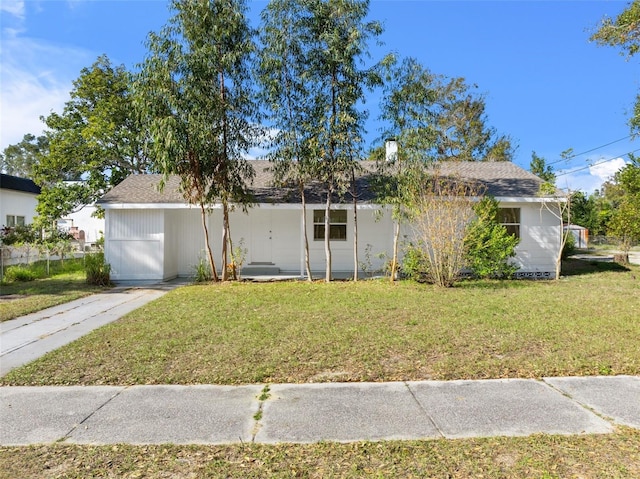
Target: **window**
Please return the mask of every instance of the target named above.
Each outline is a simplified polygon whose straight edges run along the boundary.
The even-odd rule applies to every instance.
[[[500,208],[498,214],[498,222],[505,226],[509,234],[513,235],[517,238],[520,238],[520,208]]]
[[[347,241],[347,210],[330,210],[330,229],[329,234],[330,240],[343,241]],[[323,241],[325,233],[325,210],[314,210],[313,218],[314,226],[314,241]]]
[[[4,226],[10,227],[21,226],[25,226],[25,217],[23,216],[11,215],[7,215],[6,218],[6,225]]]

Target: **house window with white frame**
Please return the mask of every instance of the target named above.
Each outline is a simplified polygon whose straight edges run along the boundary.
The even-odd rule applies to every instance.
[[[520,238],[520,208],[499,208],[498,217],[498,222],[502,224],[506,228],[508,233],[515,236],[516,238]]]
[[[330,210],[330,223],[329,238],[333,241],[347,241],[347,210]],[[313,214],[314,238],[315,241],[323,241],[325,234],[325,210],[314,210]]]
[[[25,226],[25,218],[24,216],[14,215],[6,215],[6,221],[5,226],[10,227],[21,226]]]

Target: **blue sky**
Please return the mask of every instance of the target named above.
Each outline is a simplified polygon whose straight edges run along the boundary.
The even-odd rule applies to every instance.
[[[614,49],[589,42],[589,37],[604,16],[616,17],[629,3],[615,0],[533,1],[512,0],[491,1],[371,0],[370,17],[383,23],[382,46],[372,45],[373,60],[389,52],[415,57],[434,73],[464,78],[486,96],[488,122],[501,133],[509,135],[517,146],[515,163],[528,169],[532,151],[545,158],[559,174],[558,186],[590,192],[624,163],[627,153],[640,149],[640,141],[629,138],[628,122],[636,95],[640,90],[640,64],[636,58],[628,61]],[[115,65],[123,64],[132,71],[145,55],[144,41],[150,31],[159,31],[169,18],[168,2],[161,0],[66,0],[3,0],[0,7],[1,33],[0,73],[0,150],[19,141],[25,133],[40,134],[44,126],[38,118],[53,111],[60,112],[81,69],[90,66],[100,54],[106,54]],[[377,102],[373,96],[366,106],[371,112],[367,128],[370,142],[378,136]],[[251,23],[258,27],[259,15],[267,1],[249,1]],[[577,155],[569,161],[561,161],[560,152],[572,148]]]

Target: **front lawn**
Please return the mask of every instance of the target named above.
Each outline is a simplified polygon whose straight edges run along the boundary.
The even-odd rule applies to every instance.
[[[105,288],[87,284],[82,259],[67,259],[62,266],[59,261],[51,262],[49,276],[46,275],[44,262],[35,263],[23,269],[32,272],[38,278],[31,281],[20,281],[4,282],[0,284],[0,322],[11,319],[83,297],[93,293],[103,291]]]
[[[393,285],[385,281],[337,282],[331,284],[294,282],[205,284],[182,287],[139,309],[124,318],[1,378],[2,385],[130,384],[238,384],[271,382],[380,381],[593,375],[640,374],[640,268],[629,270],[591,263],[576,263],[575,274],[557,281],[468,281],[448,290],[404,281]]]

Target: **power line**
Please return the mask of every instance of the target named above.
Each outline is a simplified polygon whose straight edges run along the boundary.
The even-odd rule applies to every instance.
[[[566,158],[563,158],[547,164],[550,166],[561,162],[568,161],[577,157],[597,150],[625,140],[631,137],[633,135],[628,135],[623,138],[618,139],[600,146],[590,149],[580,153],[574,154]]]
[[[640,151],[640,148],[636,149],[618,156],[604,160],[599,161],[586,166],[567,171],[563,173],[557,174],[556,173],[556,177],[564,176],[588,169],[592,167],[612,161],[616,160],[623,156],[629,155],[634,153]]]

